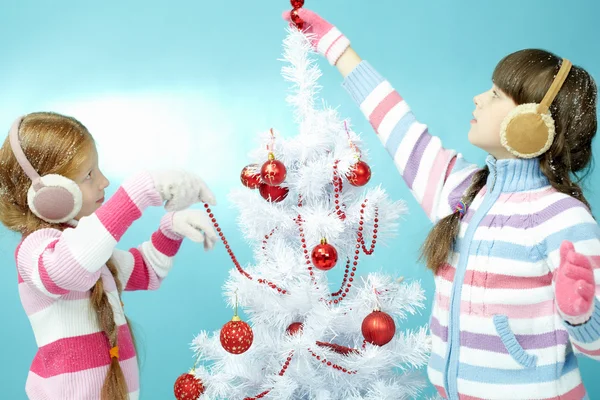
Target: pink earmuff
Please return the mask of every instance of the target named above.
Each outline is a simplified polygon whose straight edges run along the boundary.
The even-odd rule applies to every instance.
[[[36,171],[26,157],[20,143],[19,136],[19,127],[24,117],[20,117],[15,120],[12,126],[9,134],[11,147],[17,161],[20,165],[27,176],[31,179],[32,183],[28,191],[28,206],[34,214],[43,220],[52,223],[60,223],[70,221],[78,214],[81,209],[82,203],[82,194],[78,185],[70,179],[58,174],[51,174],[41,177]]]

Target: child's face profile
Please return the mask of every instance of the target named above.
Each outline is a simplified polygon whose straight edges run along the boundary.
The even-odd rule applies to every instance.
[[[468,136],[469,141],[474,145],[486,151],[498,159],[509,158],[515,158],[512,154],[502,146],[500,138],[500,129],[502,122],[509,112],[514,109],[517,105],[509,96],[504,93],[497,87],[494,84],[491,89],[474,97],[475,109],[473,113],[474,118],[471,122],[471,127]]]
[[[98,165],[98,156],[96,147],[92,146],[90,153],[86,161],[82,166],[75,180],[79,187],[82,193],[82,207],[79,213],[74,219],[78,220],[83,217],[88,216],[95,212],[104,202],[105,190],[109,183],[108,179],[101,172]]]

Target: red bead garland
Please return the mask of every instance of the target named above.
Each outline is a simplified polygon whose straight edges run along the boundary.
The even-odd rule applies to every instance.
[[[370,249],[366,248],[363,234],[364,218],[364,211],[367,205],[368,199],[365,199],[361,205],[359,227],[357,233],[357,243],[355,246],[355,254],[352,263],[352,272],[350,272],[350,259],[347,260],[344,276],[340,290],[334,293],[331,293],[331,297],[338,297],[332,300],[329,300],[329,304],[337,304],[343,300],[347,295],[353,282],[358,263],[361,247],[365,254],[370,255],[374,252],[377,237],[378,219],[378,208],[375,208],[375,220],[373,237]]]
[[[339,202],[339,198],[341,194],[343,187],[343,181],[339,175],[338,168],[338,164],[341,160],[336,160],[333,167],[334,169],[333,181],[334,189],[334,195],[335,211],[338,216],[341,220],[345,220],[346,216],[344,212],[341,209]]]
[[[292,360],[294,353],[295,352],[291,351],[278,374],[279,376],[283,376],[287,370],[289,366],[289,365]],[[260,399],[266,396],[270,391],[271,390],[266,390],[257,395],[253,397],[247,397],[243,399],[245,400],[255,400]]]
[[[264,239],[262,242],[263,246],[262,247],[263,252],[264,250],[264,255],[267,256],[266,248],[268,240],[271,238],[274,233],[278,228],[276,227],[275,229],[274,227],[268,235],[265,235]]]
[[[349,370],[340,366],[329,361],[325,358],[318,355],[309,348],[308,350],[314,358],[318,359],[317,360],[322,362],[322,363],[335,369],[341,371],[350,375],[355,374],[358,372],[354,370]]]
[[[206,211],[211,219],[211,220],[229,255],[237,270],[243,275],[250,280],[254,280],[254,278],[243,269],[239,263],[225,237],[215,218],[213,213],[208,204],[204,204]],[[261,284],[265,284],[282,294],[288,294],[288,291],[279,287],[273,283],[267,280],[263,279],[258,279],[257,282]]]
[[[301,214],[299,214],[294,220],[298,226],[302,250],[305,258],[305,263],[309,272],[309,274],[314,285],[317,285],[317,282],[314,276],[314,273],[310,255],[306,245],[306,241],[304,233],[304,229],[302,226],[302,218]],[[302,198],[299,194],[298,203],[298,207],[301,208],[302,206]]]

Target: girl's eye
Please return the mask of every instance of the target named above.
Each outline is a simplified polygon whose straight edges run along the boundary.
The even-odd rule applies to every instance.
[[[86,180],[91,179],[92,172],[89,172],[87,176],[85,178]]]

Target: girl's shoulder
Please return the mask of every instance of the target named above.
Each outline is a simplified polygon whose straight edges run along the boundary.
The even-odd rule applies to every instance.
[[[15,252],[15,259],[18,259],[20,254],[26,253],[32,255],[42,246],[45,248],[48,244],[60,238],[62,231],[54,228],[42,228],[22,237],[21,241],[19,243]]]

